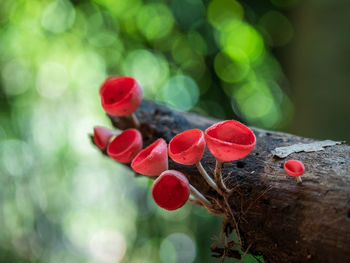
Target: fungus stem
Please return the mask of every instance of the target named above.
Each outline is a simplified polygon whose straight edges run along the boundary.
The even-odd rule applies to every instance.
[[[118,130],[113,130],[112,132],[114,137],[115,136],[121,134],[122,131]]]
[[[138,119],[134,113],[132,113],[129,115],[132,122],[135,128],[138,129],[140,128],[140,121],[139,123]]]
[[[216,183],[219,187],[221,190],[222,188],[224,192],[229,193],[230,193],[230,190],[226,188],[226,187],[222,179],[221,169],[222,169],[223,162],[216,160],[216,164],[214,172],[214,175]]]
[[[297,183],[299,184],[303,183],[302,182],[301,176],[297,176],[296,179]]]
[[[217,185],[213,180],[208,174],[202,165],[200,161],[196,164],[198,170],[209,185],[214,189],[220,194],[222,194],[222,192],[218,187]]]
[[[212,205],[211,204],[195,187],[190,184],[190,191],[193,196],[194,197],[202,203],[205,207],[210,209]]]
[[[190,193],[189,201],[196,205],[203,207],[202,203],[195,197],[191,194]]]
[[[201,201],[197,199],[194,195],[190,194],[189,201],[194,204],[198,206],[202,207],[208,210],[211,214],[216,215],[222,215],[223,213],[223,212],[216,209],[213,209],[210,207],[205,206]]]

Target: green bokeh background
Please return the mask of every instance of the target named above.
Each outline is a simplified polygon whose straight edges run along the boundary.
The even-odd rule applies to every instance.
[[[350,97],[350,30],[349,1],[323,1],[273,0],[269,1],[201,0],[106,0],[76,1],[2,0],[0,4],[0,221],[0,262],[168,262],[215,262],[210,256],[209,246],[220,232],[220,220],[189,203],[175,212],[168,212],[155,206],[149,191],[151,182],[145,178],[134,178],[131,171],[103,156],[92,146],[87,135],[94,125],[111,126],[100,105],[98,87],[108,75],[131,75],[138,79],[143,88],[145,97],[183,111],[191,111],[223,119],[234,118],[262,128],[292,132],[305,136],[343,140],[350,139],[350,108],[347,104]],[[248,256],[246,262],[256,262]]]

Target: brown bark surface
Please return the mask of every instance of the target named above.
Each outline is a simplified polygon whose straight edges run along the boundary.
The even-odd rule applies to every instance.
[[[234,192],[229,199],[229,203],[238,222],[239,231],[242,237],[243,250],[250,246],[249,253],[256,255],[262,254],[266,262],[350,262],[350,146],[345,144],[328,147],[323,151],[294,153],[284,159],[276,158],[270,152],[277,147],[301,143],[313,142],[315,140],[282,133],[252,128],[257,138],[257,145],[253,152],[243,159],[230,163],[225,163],[223,167],[223,177],[228,188],[235,188]],[[141,130],[146,146],[161,136],[168,142],[175,135],[185,130],[193,128],[205,129],[217,120],[193,114],[181,113],[145,100],[135,114],[141,122]],[[211,200],[224,201],[206,183],[200,175],[195,166],[186,166],[177,164],[169,159],[169,169],[176,169],[186,174],[193,185]],[[302,184],[297,184],[295,179],[287,175],[283,169],[283,163],[290,159],[298,159],[304,163],[306,170]],[[202,163],[208,173],[212,173],[215,167],[215,160],[206,149]],[[124,129],[133,126],[129,119],[110,117],[115,127]]]

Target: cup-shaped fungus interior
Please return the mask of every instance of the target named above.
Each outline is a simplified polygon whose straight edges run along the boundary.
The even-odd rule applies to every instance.
[[[94,142],[99,149],[104,150],[109,142],[110,138],[114,135],[114,132],[112,130],[102,127],[96,126],[94,127],[94,131],[93,138]]]
[[[205,132],[205,138],[208,148],[215,158],[222,162],[227,161],[233,161],[244,157],[250,153],[254,149],[256,142],[256,138],[252,130],[243,124],[237,121],[233,120],[227,120],[215,124],[208,128]]]
[[[169,146],[169,154],[172,159],[176,162],[187,165],[191,165],[199,162],[204,152],[205,144],[204,135],[202,131],[198,129],[191,129],[181,133],[177,135],[170,141]]]
[[[167,145],[164,139],[160,138],[140,152],[138,154],[133,160],[131,166],[135,171],[141,174],[151,176],[158,176],[164,171],[168,169],[168,164]]]
[[[167,210],[175,210],[181,207],[185,204],[189,197],[190,193],[190,188],[189,183],[186,177],[181,173],[177,171],[173,170],[167,170],[162,173],[154,182],[152,188],[152,195],[155,202],[161,207]]]
[[[141,151],[134,159],[132,163],[132,164],[136,166],[138,165],[147,159],[147,157],[151,156],[153,151],[155,150],[161,141],[160,142],[160,139],[150,145],[146,148]]]
[[[303,174],[305,170],[303,163],[297,160],[288,160],[284,165],[284,169],[288,175],[295,177],[299,176]]]
[[[100,90],[101,99],[101,103],[104,110],[111,115],[116,116],[124,116],[129,115],[135,111],[140,105],[142,100],[142,90],[138,82],[134,78],[130,77],[110,77],[105,81]]]
[[[139,131],[135,129],[129,129],[122,132],[122,133],[115,137],[113,141],[109,143],[107,150],[108,155],[119,162],[128,163],[135,157],[142,148],[142,137]]]
[[[255,137],[251,130],[248,127],[237,121],[223,121],[225,122],[217,123],[219,124],[211,129],[208,129],[207,134],[212,137],[222,141],[234,144],[243,145],[250,145],[254,143],[255,139]]]
[[[132,90],[137,83],[136,83],[135,79],[134,79],[130,77],[111,77],[106,80],[101,89],[101,94],[103,102],[107,105],[117,103],[124,99]]]

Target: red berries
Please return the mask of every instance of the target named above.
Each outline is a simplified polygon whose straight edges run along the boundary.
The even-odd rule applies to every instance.
[[[103,127],[97,126],[95,126],[94,129],[93,139],[95,144],[98,148],[102,150],[106,149],[107,146],[111,137],[115,134],[112,130]]]
[[[102,106],[105,111],[111,115],[118,116],[124,116],[129,115],[135,111],[140,105],[142,100],[142,91],[140,86],[138,82],[134,78],[130,77],[108,77],[102,85],[100,89],[101,101]]]
[[[107,148],[107,152],[110,157],[122,163],[130,163],[135,156],[139,153],[142,148],[142,138],[141,134],[138,130],[134,129],[127,129],[113,139],[109,144]]]
[[[137,155],[133,160],[131,164],[132,169],[137,172],[144,175],[153,176],[158,176],[164,171],[168,169],[168,162],[167,145],[164,139],[160,138],[137,154]]]
[[[289,160],[284,163],[284,169],[288,175],[295,177],[298,183],[301,183],[302,181],[300,177],[305,172],[305,168],[302,162],[301,162],[297,160]]]
[[[233,120],[227,120],[215,124],[206,129],[205,134],[205,139],[209,150],[218,161],[223,162],[227,162],[237,160],[244,157],[250,153],[254,149],[256,142],[256,138],[254,134],[248,127],[237,121]]]
[[[199,163],[204,153],[205,145],[204,135],[202,131],[198,129],[190,129],[179,134],[174,137],[169,143],[169,155],[175,162],[186,165],[191,165]]]
[[[175,210],[181,207],[185,204],[189,197],[190,193],[190,185],[188,180],[181,172],[174,170],[167,170],[162,173],[154,182],[152,188],[152,195],[155,202],[161,207],[167,210]]]

